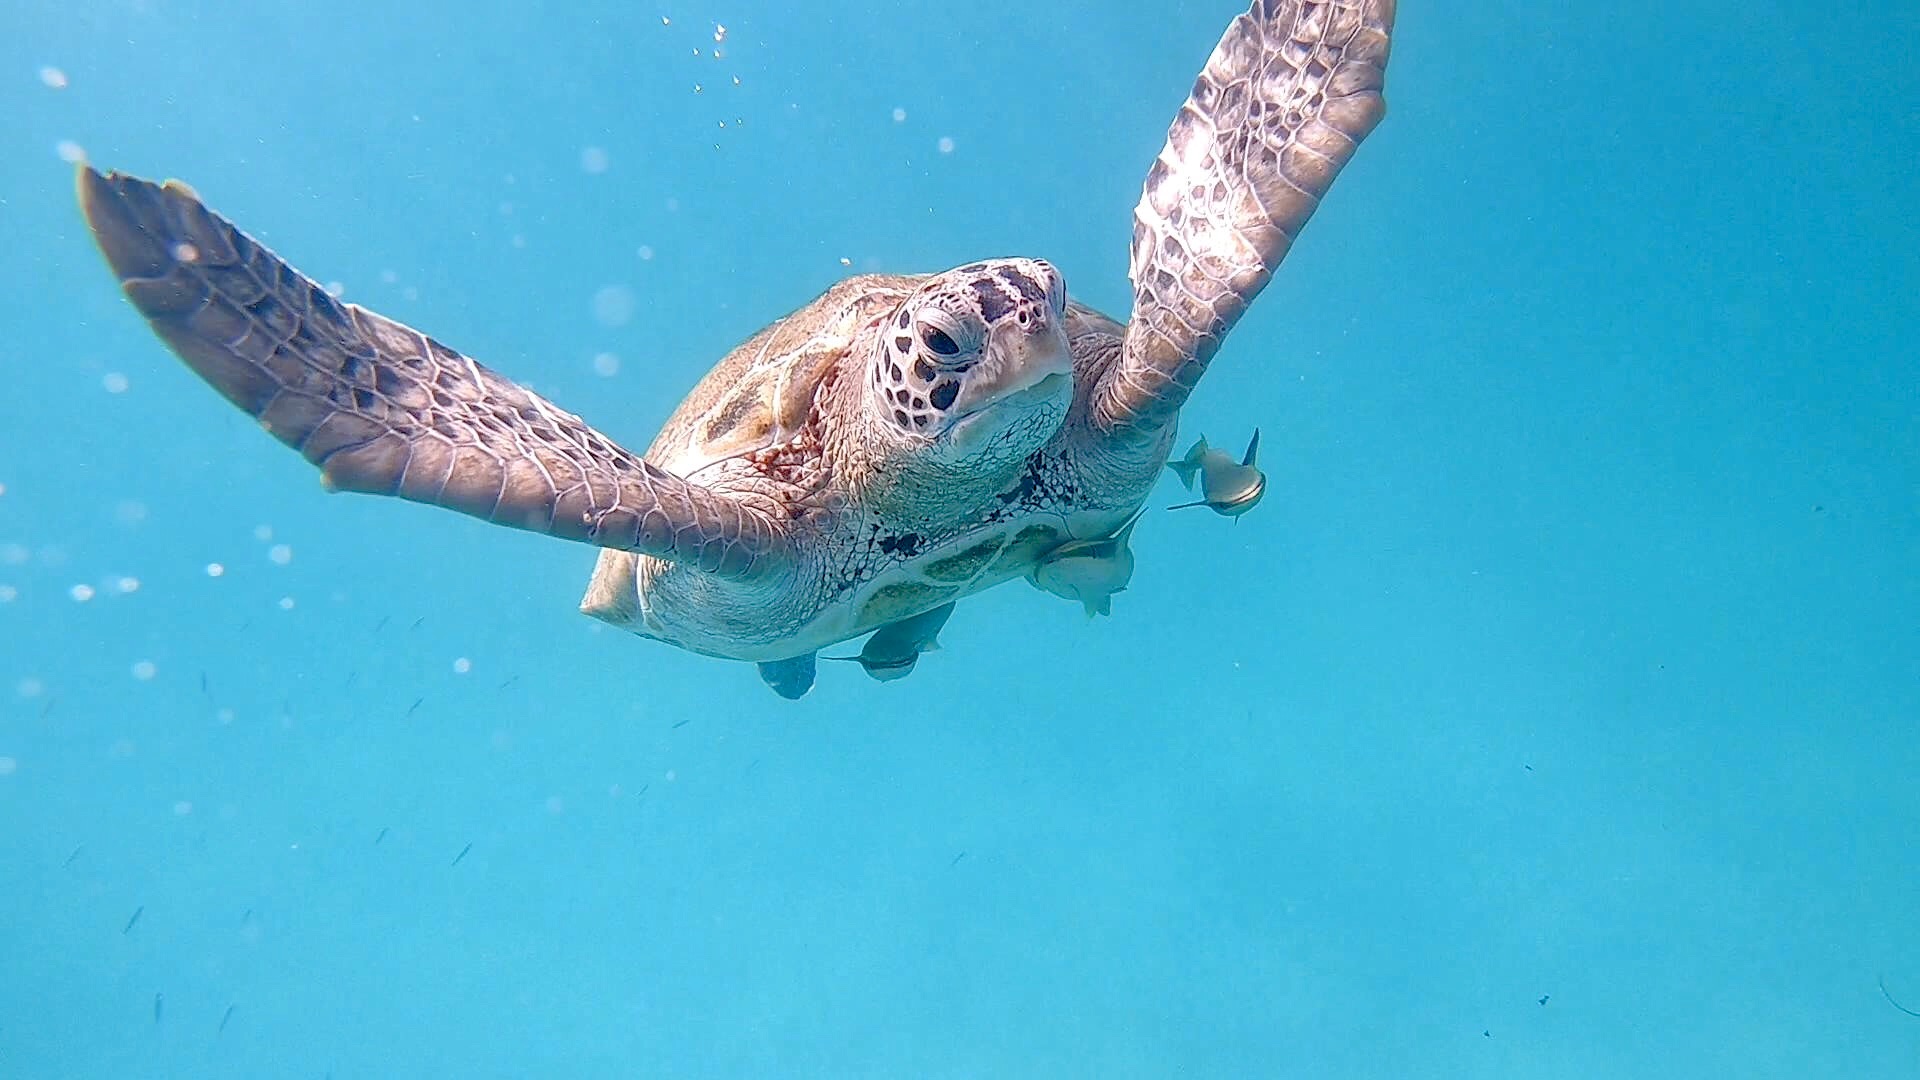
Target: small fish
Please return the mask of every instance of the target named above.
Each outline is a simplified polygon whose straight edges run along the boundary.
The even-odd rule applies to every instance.
[[[461,861],[465,858],[472,848],[473,844],[469,841],[456,856],[450,865],[453,866],[458,866]]]
[[[372,632],[378,633],[386,627],[391,619],[391,615],[383,615],[377,622]]]
[[[1256,429],[1242,459],[1238,463],[1226,452],[1209,447],[1204,437],[1199,438],[1181,460],[1169,462],[1167,467],[1176,473],[1185,487],[1192,490],[1197,473],[1201,483],[1201,499],[1167,508],[1173,510],[1204,506],[1223,516],[1238,517],[1258,503],[1265,492],[1266,476],[1255,466],[1261,433]]]
[[[1550,995],[1543,995],[1538,1000],[1538,1005],[1545,1006],[1550,999]]]
[[[49,696],[39,713],[38,718],[43,720],[47,718],[55,706],[58,700],[58,696]]]
[[[61,864],[63,869],[70,866],[82,851],[85,846],[83,842],[75,847]]]
[[[211,697],[207,674],[204,671],[199,674],[199,685],[203,696]]]
[[[383,826],[379,830],[373,845],[377,846],[382,842],[388,833],[389,829]]]
[[[517,674],[510,677],[498,685],[497,689],[503,690],[511,686],[518,681],[519,677]]]
[[[967,852],[963,850],[954,857],[950,863],[950,869],[958,864],[963,859],[967,856]]]
[[[231,1018],[235,1010],[235,1006],[230,1004],[224,1012],[219,1022],[216,1032],[217,1035],[223,1033]]]
[[[128,920],[123,928],[123,935],[128,934],[139,922],[144,911],[144,904],[137,907]]]
[[[685,726],[691,722],[693,717],[689,716],[678,721],[671,725],[671,729],[678,729]]]
[[[153,1005],[153,1018],[156,1025],[162,1021],[164,1000],[162,992],[156,992],[154,996]]]
[[[424,615],[418,618],[410,625],[409,630],[416,630],[424,623]]]
[[[404,715],[402,719],[411,717],[424,702],[424,696],[415,699]]]
[[[1051,594],[1082,603],[1089,618],[1111,614],[1111,596],[1127,588],[1135,563],[1129,544],[1131,533],[1145,511],[1142,507],[1112,536],[1097,539],[1070,541],[1053,550],[1027,576],[1034,585]]]
[[[859,662],[872,679],[885,682],[903,678],[912,671],[920,655],[940,648],[937,637],[954,610],[955,604],[951,602],[939,607],[880,627],[868,639],[858,656],[825,657],[830,660]]]

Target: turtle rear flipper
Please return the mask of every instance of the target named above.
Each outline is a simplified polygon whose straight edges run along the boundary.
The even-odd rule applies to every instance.
[[[781,697],[788,700],[796,700],[804,696],[813,686],[817,670],[816,653],[810,653],[784,660],[758,663],[757,669],[764,682]]]
[[[176,182],[161,185],[119,173],[104,175],[83,164],[77,177],[80,203],[99,245],[130,299],[160,336],[191,368],[274,435],[320,468],[328,489],[389,495],[453,509],[491,522],[616,549],[638,551],[735,578],[760,572],[783,560],[787,541],[779,524],[753,507],[680,479],[643,460],[539,396],[407,326],[338,299],[204,206],[191,190]]]

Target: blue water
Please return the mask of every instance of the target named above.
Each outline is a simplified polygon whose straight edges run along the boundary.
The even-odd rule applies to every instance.
[[[882,686],[839,664],[798,704],[777,700],[750,670],[603,630],[573,610],[593,552],[398,502],[321,494],[312,473],[174,361],[121,299],[74,210],[64,140],[103,166],[188,179],[218,209],[347,297],[424,328],[640,446],[713,359],[852,268],[918,271],[1014,252],[1053,259],[1079,297],[1124,316],[1129,212],[1168,122],[1235,3],[913,4],[578,5],[475,14],[475,4],[12,3],[0,20],[0,344],[0,1075],[20,1078],[773,1076],[1904,1077],[1920,1072],[1920,1009],[1920,121],[1920,8],[1784,3],[1404,4],[1388,81],[1390,109],[1186,409],[1182,432],[1234,446],[1259,425],[1272,492],[1245,520],[1154,512],[1133,537],[1140,568],[1106,621],[1017,583],[966,602],[912,678]]]

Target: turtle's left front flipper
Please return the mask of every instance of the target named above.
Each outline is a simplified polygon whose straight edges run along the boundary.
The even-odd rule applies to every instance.
[[[329,489],[389,495],[457,510],[492,522],[616,549],[638,551],[735,578],[761,572],[787,556],[782,524],[755,506],[680,479],[643,460],[539,396],[407,326],[337,299],[206,207],[184,184],[164,184],[80,167],[79,200],[95,236],[127,295],[163,340],[196,372],[275,436],[318,466]]]
[[[1229,26],[1170,129],[1165,146],[1149,173],[1136,212],[1130,267],[1135,299],[1122,356],[1093,391],[1093,421],[1107,431],[1130,429],[1151,438],[1173,420],[1226,335],[1271,276],[1345,164],[1384,114],[1383,88],[1396,0],[1258,0]]]

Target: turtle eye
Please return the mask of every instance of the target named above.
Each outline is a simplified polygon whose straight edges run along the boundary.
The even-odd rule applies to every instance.
[[[935,326],[923,326],[921,330],[921,339],[926,347],[936,354],[945,357],[957,355],[959,346],[949,334]]]

